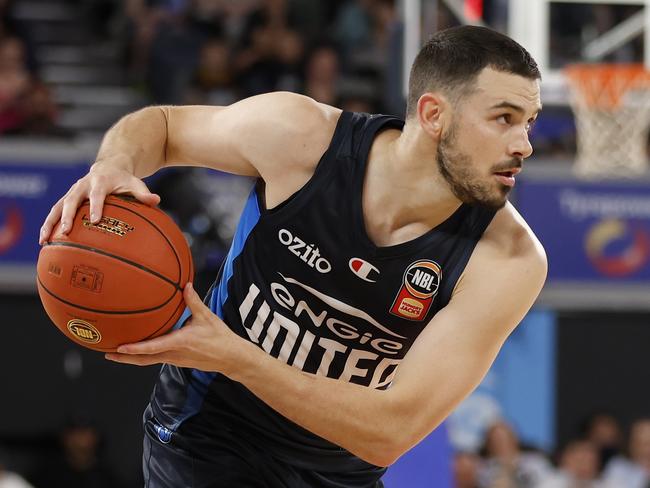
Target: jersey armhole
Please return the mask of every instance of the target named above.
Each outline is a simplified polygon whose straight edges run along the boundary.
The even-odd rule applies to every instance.
[[[270,218],[281,213],[285,215],[289,212],[299,209],[304,202],[311,196],[316,188],[319,181],[325,177],[333,166],[336,160],[347,132],[348,124],[352,116],[352,112],[342,111],[337,122],[330,144],[321,157],[314,170],[313,174],[306,183],[289,197],[271,209],[266,209],[265,194],[265,182],[258,177],[255,187],[256,198],[260,209],[260,218]]]
[[[494,218],[495,211],[483,211],[477,223],[469,229],[470,234],[469,238],[473,240],[463,251],[458,263],[453,269],[452,273],[448,276],[443,285],[440,295],[440,309],[444,308],[448,304],[452,297],[453,292],[457,283],[465,269],[478,243],[482,237],[485,231]]]

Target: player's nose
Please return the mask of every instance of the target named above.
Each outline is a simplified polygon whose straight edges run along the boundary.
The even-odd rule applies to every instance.
[[[527,158],[532,155],[533,151],[532,145],[530,142],[529,135],[527,130],[520,131],[522,132],[517,132],[510,143],[509,152],[511,157],[519,157],[523,159]]]

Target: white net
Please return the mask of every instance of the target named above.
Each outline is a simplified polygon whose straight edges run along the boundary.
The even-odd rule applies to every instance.
[[[577,135],[577,152],[574,169],[578,175],[589,178],[608,177],[634,177],[646,172],[648,168],[648,132],[650,128],[650,73],[641,66],[635,65],[577,65],[566,69],[571,91],[571,106],[575,116]]]

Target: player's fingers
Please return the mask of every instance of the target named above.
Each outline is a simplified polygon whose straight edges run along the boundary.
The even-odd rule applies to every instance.
[[[160,196],[151,192],[143,181],[135,177],[134,178],[133,185],[134,187],[131,192],[135,198],[144,203],[151,206],[157,206],[160,202]]]
[[[106,359],[114,362],[139,366],[146,366],[168,362],[168,360],[162,355],[137,355],[114,353],[106,353],[105,356]]]
[[[183,292],[183,296],[186,304],[190,309],[193,316],[197,316],[202,317],[209,310],[194,289],[192,283],[188,282],[185,286]]]
[[[83,185],[79,182],[77,182],[63,199],[63,205],[61,215],[61,232],[66,235],[71,229],[73,220],[79,206],[86,197],[84,190],[85,185]]]
[[[39,244],[42,245],[46,242],[50,235],[55,225],[59,220],[61,216],[63,205],[63,198],[61,198],[51,209],[46,218],[40,230],[39,239]]]
[[[93,187],[88,196],[90,204],[90,219],[92,223],[96,223],[100,221],[103,211],[103,204],[107,194],[106,190],[101,187],[97,186]]]
[[[117,349],[118,354],[119,353],[130,355],[153,355],[175,350],[183,347],[185,343],[184,338],[185,333],[182,328],[162,336],[152,339],[136,343],[120,345]]]

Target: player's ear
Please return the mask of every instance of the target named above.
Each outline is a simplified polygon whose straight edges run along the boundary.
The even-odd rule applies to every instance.
[[[450,110],[449,103],[445,97],[439,93],[433,92],[426,92],[419,98],[417,106],[417,116],[421,127],[427,133],[436,140],[440,139],[446,119]]]

